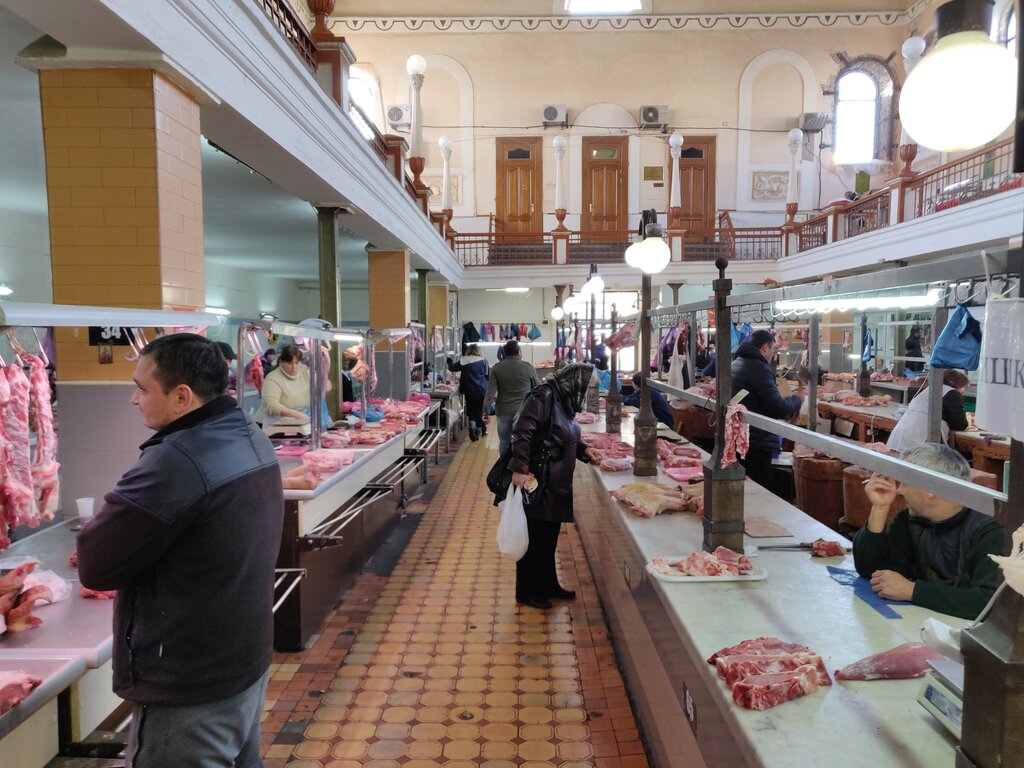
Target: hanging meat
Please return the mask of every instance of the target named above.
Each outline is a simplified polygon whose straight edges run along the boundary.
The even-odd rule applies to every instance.
[[[29,407],[31,384],[18,364],[9,364],[2,370],[9,386],[9,398],[0,408],[0,423],[4,437],[0,467],[0,497],[5,521],[11,529],[21,524],[37,528],[39,521],[35,506],[35,498],[33,490],[29,435]]]
[[[749,448],[749,426],[739,415],[747,409],[741,404],[733,404],[728,406],[726,413],[725,436],[725,444],[720,467],[724,469],[737,461],[737,456],[745,457]]]
[[[47,522],[53,520],[59,504],[59,464],[56,460],[57,444],[51,406],[51,392],[45,365],[41,359],[31,354],[22,354],[30,367],[30,412],[36,433],[36,451],[31,470],[35,499],[38,505],[38,515],[41,520]]]
[[[261,395],[264,378],[264,373],[262,364],[259,358],[255,357],[250,361],[246,367],[246,381],[256,388]]]

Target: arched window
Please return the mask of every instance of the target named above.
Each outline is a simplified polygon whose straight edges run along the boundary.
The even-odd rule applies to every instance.
[[[1006,20],[1003,37],[1005,44],[1008,50],[1015,55],[1017,55],[1017,25],[1016,12],[1012,5],[1006,15]]]
[[[824,90],[825,96],[832,96],[832,147],[834,163],[841,164],[867,163],[873,160],[892,160],[894,136],[894,75],[887,60],[874,56],[864,56],[849,60],[844,53],[834,53],[833,58],[842,66],[836,77],[834,88]]]
[[[839,164],[865,163],[875,158],[876,140],[875,130],[878,110],[878,86],[868,74],[861,71],[849,71],[838,79],[836,91],[834,161]]]
[[[382,110],[380,99],[378,83],[375,77],[371,73],[353,66],[349,74],[348,89],[350,101],[358,106],[369,120],[373,121],[378,127],[382,127]]]

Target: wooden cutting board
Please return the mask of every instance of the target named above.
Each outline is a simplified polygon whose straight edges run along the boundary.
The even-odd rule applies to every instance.
[[[744,517],[744,529],[747,536],[754,538],[792,537],[793,535],[789,530],[771,521],[764,517],[755,515],[750,515]]]

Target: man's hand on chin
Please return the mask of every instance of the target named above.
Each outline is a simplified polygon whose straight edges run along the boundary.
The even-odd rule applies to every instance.
[[[877,570],[871,576],[871,587],[881,597],[894,600],[911,601],[915,583],[898,573],[890,570]]]

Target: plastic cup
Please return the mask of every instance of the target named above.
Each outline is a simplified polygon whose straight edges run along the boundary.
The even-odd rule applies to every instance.
[[[95,498],[91,497],[87,497],[85,498],[80,498],[75,500],[77,505],[79,517],[84,519],[93,517]]]

